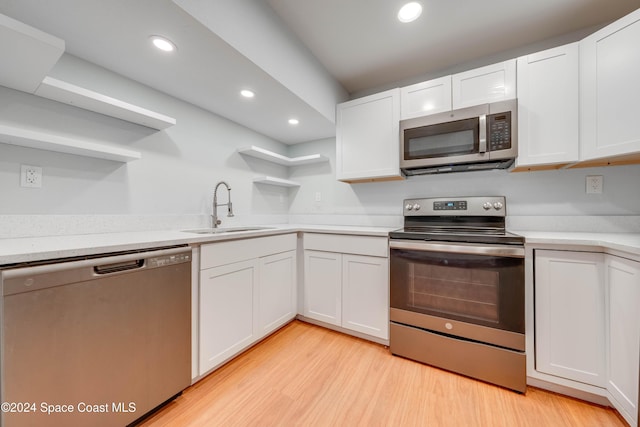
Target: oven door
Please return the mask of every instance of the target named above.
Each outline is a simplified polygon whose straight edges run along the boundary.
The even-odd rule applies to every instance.
[[[390,240],[390,320],[394,322],[518,350],[524,350],[524,248],[520,246],[471,244],[398,240]]]

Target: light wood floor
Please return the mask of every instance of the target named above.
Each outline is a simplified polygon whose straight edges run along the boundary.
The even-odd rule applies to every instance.
[[[298,321],[294,321],[278,332],[188,389],[178,398],[143,423],[144,427],[175,426],[446,426],[466,427],[471,426],[495,427],[626,426],[618,414],[613,410],[530,387],[524,395],[394,356],[383,346]]]

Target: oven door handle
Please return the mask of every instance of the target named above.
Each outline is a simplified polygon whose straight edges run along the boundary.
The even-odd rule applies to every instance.
[[[446,242],[405,241],[390,240],[389,249],[400,249],[418,251],[453,253],[492,256],[508,257],[517,258],[524,258],[524,248],[502,245],[475,245],[453,244]]]

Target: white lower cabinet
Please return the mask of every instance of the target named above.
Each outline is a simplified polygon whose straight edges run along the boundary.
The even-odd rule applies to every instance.
[[[304,255],[304,316],[335,325],[340,326],[342,321],[341,317],[342,311],[341,288],[342,281],[341,274],[341,254],[309,250],[305,250]]]
[[[389,308],[388,291],[388,259],[378,257],[342,254],[342,325],[349,329],[384,339],[388,338],[388,312]]]
[[[259,311],[258,324],[259,334],[263,336],[275,330],[296,316],[297,312],[296,299],[296,251],[290,251],[261,258],[259,265],[259,294],[258,303]]]
[[[303,316],[312,319],[385,340],[388,340],[388,311],[389,307],[387,238],[367,236],[348,236],[305,233],[304,238],[304,299]]]
[[[252,260],[208,269],[201,272],[200,283],[200,374],[203,374],[239,352],[253,342],[255,337],[254,318],[253,314],[256,306],[256,288],[258,264],[256,260]]]
[[[540,379],[566,387],[584,390],[583,385],[595,386],[587,391],[606,397],[631,426],[638,426],[638,403],[640,371],[640,262],[614,255],[595,252],[581,252],[565,250],[546,250],[536,249],[534,253],[535,273],[535,371],[544,375]]]
[[[640,303],[640,263],[623,258],[607,255],[606,266],[607,316],[607,350],[608,357],[607,388],[612,404],[632,426],[637,425],[640,352],[640,314],[638,310]]]
[[[297,239],[296,234],[274,236],[207,244],[201,247],[201,262],[199,298],[199,374],[203,375],[220,365],[289,321],[296,316],[296,251]]]
[[[536,366],[537,371],[601,387],[605,386],[605,340],[604,309],[603,253],[551,251],[541,250],[536,252],[535,264]]]

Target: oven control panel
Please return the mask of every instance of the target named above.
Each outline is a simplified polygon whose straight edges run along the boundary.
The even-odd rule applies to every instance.
[[[468,197],[444,198],[430,198],[408,199],[403,201],[403,212],[404,216],[497,216],[506,217],[506,200],[504,196],[470,196]]]
[[[467,210],[467,202],[463,200],[461,201],[433,201],[433,211],[442,210]]]

